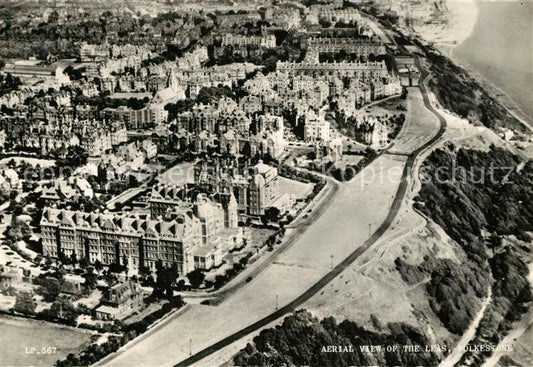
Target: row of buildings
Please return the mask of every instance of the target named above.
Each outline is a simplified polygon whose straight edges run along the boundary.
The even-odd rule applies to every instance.
[[[43,156],[54,151],[65,149],[71,146],[81,146],[89,155],[94,157],[99,156],[110,150],[114,147],[127,141],[127,132],[126,127],[123,122],[119,121],[91,120],[54,120],[45,121],[37,120],[18,121],[10,123],[7,130],[11,141],[23,148],[37,149]]]
[[[228,98],[221,98],[218,102],[208,105],[197,105],[190,110],[177,115],[176,120],[171,129],[177,133],[182,147],[190,147],[195,151],[200,152],[205,151],[209,148],[216,148],[222,153],[237,155],[241,154],[252,157],[258,154],[263,157],[266,153],[276,159],[280,157],[286,145],[284,138],[284,125],[282,117],[268,114],[260,115],[250,115],[243,111],[236,102]]]
[[[178,273],[183,275],[197,268],[206,269],[220,265],[225,254],[232,249],[243,245],[243,230],[237,226],[237,205],[234,198],[229,197],[221,203],[206,195],[199,193],[192,199],[181,195],[182,188],[170,187],[155,187],[150,198],[151,214],[120,214],[116,213],[104,214],[46,208],[43,213],[41,224],[43,254],[56,258],[75,254],[79,258],[87,258],[91,263],[97,260],[108,265],[114,263],[124,265],[131,269],[137,270],[143,267],[153,270],[160,259],[165,267],[176,266]]]

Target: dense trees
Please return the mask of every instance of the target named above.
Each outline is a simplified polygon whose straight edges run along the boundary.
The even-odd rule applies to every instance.
[[[400,323],[392,323],[387,325],[388,331],[379,333],[366,330],[348,319],[338,324],[332,316],[319,321],[306,311],[298,311],[293,315],[286,317],[281,325],[274,328],[264,330],[253,339],[253,343],[248,345],[236,355],[233,361],[235,365],[250,366],[282,365],[343,366],[359,366],[376,365],[397,366],[436,365],[437,359],[435,355],[425,351],[425,345],[431,344],[426,337],[416,331],[413,327]],[[405,353],[398,350],[386,352],[385,347],[395,345],[419,345],[423,352],[417,353]],[[353,346],[353,352],[343,353],[325,353],[322,348],[329,346]],[[366,353],[359,347],[367,345],[381,346],[381,350],[376,353]]]
[[[8,74],[4,75],[4,74],[0,75],[0,96],[2,96],[12,91],[17,89],[22,83],[20,79],[20,78],[12,76],[12,75],[8,73]]]
[[[58,296],[61,291],[61,284],[59,280],[51,277],[47,277],[42,283],[38,290],[39,294],[43,296],[43,300],[46,302],[53,302]]]
[[[347,165],[344,169],[336,167],[330,163],[330,166],[325,167],[327,172],[331,173],[332,176],[339,181],[349,181],[359,173],[365,167],[369,164],[378,156],[376,151],[371,148],[367,148],[362,154],[364,157],[356,164],[351,165]]]
[[[175,264],[169,267],[164,266],[161,260],[156,261],[156,282],[154,288],[154,295],[159,298],[166,297],[170,299],[173,295],[173,286],[177,279],[178,275],[178,270]]]
[[[415,207],[429,216],[447,232],[454,240],[467,246],[480,236],[482,229],[501,235],[515,234],[518,238],[530,239],[526,232],[533,230],[533,161],[526,162],[520,173],[515,172],[519,162],[518,157],[502,149],[493,147],[489,152],[461,149],[456,152],[451,148],[446,150],[440,149],[431,154],[422,169],[428,181],[421,189]]]
[[[501,236],[513,235],[522,240],[531,241],[527,232],[533,230],[533,160],[521,163],[518,157],[505,150],[493,146],[487,151],[458,149],[451,145],[444,149],[438,149],[429,156],[421,169],[423,183],[415,207],[441,226],[451,238],[461,245],[467,256],[460,269],[454,264],[441,262],[431,274],[431,280],[427,287],[431,307],[451,332],[460,332],[473,313],[470,294],[481,295],[479,285],[488,281],[492,283],[492,300],[485,312],[471,344],[497,343],[526,309],[526,304],[533,299],[527,278],[528,268],[521,259],[525,250],[519,246],[507,245],[504,249]],[[417,271],[429,272],[436,263],[426,258],[424,262],[416,267],[408,266],[397,259],[396,264],[404,279],[419,279]],[[467,359],[476,361],[475,366],[485,357],[474,351],[468,351],[463,357],[463,362]],[[486,232],[492,233],[487,237]]]
[[[233,93],[229,87],[225,86],[221,86],[219,87],[202,87],[199,92],[196,101],[202,104],[208,104],[216,101],[223,97],[226,97],[235,99]]]
[[[486,296],[489,285],[488,267],[483,263],[477,265],[470,262],[458,264],[449,259],[435,259],[427,256],[420,265],[410,265],[398,257],[395,261],[396,267],[405,281],[412,285],[429,278],[426,288],[431,308],[439,318],[447,329],[456,334],[461,334],[468,326],[478,310],[479,298]]]
[[[80,312],[71,302],[67,296],[61,296],[56,298],[49,309],[45,309],[37,314],[38,318],[50,321],[57,320],[62,323],[73,326],[77,326],[77,319],[80,314]]]
[[[82,94],[75,96],[74,103],[78,105],[83,105],[85,104],[98,107],[99,111],[106,108],[117,108],[121,106],[126,106],[132,109],[136,110],[140,110],[146,106],[150,99],[148,96],[141,99],[133,97],[127,98],[112,98],[103,96],[99,96],[87,97]]]

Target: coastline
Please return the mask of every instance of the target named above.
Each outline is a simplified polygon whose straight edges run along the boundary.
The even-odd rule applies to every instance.
[[[438,26],[434,25],[425,25],[420,27],[416,27],[415,30],[423,39],[432,44],[443,54],[452,59],[453,57],[453,50],[471,36],[478,19],[479,13],[479,9],[474,0],[446,0],[446,6],[448,10],[447,20],[447,24]]]
[[[533,131],[533,122],[530,116],[527,115],[516,101],[505,91],[479,72],[473,67],[462,61],[457,58],[454,53],[455,49],[469,38],[472,34],[477,23],[480,11],[477,3],[473,0],[447,0],[446,5],[449,11],[448,18],[448,24],[440,27],[430,26],[421,27],[415,30],[423,39],[430,43],[445,56],[449,58],[457,65],[464,69],[494,98],[499,100],[506,108],[508,112],[530,130]]]

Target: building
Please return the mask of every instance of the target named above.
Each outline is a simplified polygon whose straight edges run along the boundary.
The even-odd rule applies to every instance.
[[[328,142],[330,139],[330,123],[325,118],[323,110],[320,110],[318,114],[312,109],[310,109],[303,115],[304,123],[304,141],[309,142],[317,141]]]
[[[109,49],[110,48],[106,45],[83,44],[80,49],[80,56],[81,62],[96,62],[108,60],[110,55]]]
[[[217,232],[224,228],[224,211],[220,203],[216,203],[208,199],[208,197],[202,193],[197,195],[196,201],[193,205],[193,213],[200,221],[202,229],[202,242],[204,245],[210,243],[215,240]]]
[[[121,320],[139,311],[143,308],[143,294],[138,284],[130,279],[123,283],[117,284],[110,288],[103,296],[101,300],[100,305],[96,310],[96,318],[103,320]]]
[[[308,75],[313,77],[328,76],[335,76],[340,78],[347,77],[354,77],[358,79],[364,80],[382,77],[386,77],[388,73],[387,67],[385,61],[349,62],[332,62],[334,63],[306,62],[299,63],[295,62],[288,62],[278,61],[276,67],[278,71],[287,73],[292,76],[299,75]]]
[[[238,210],[241,216],[250,216],[257,217],[265,214],[265,210],[269,208],[279,195],[279,178],[277,168],[268,165],[260,161],[255,165],[239,168],[229,165],[228,163],[200,161],[195,166],[195,184],[201,188],[213,193],[217,194],[234,195],[238,205]]]
[[[55,83],[66,84],[70,83],[69,77],[63,73],[64,68],[58,65],[50,64],[52,65],[31,64],[11,63],[5,65],[2,71],[3,73],[12,75],[20,78],[24,80],[33,78]]]
[[[208,269],[220,265],[224,256],[232,249],[243,246],[243,237],[242,228],[238,228],[238,204],[232,193],[227,194],[219,193],[209,196],[205,193],[199,193],[193,189],[189,190],[187,186],[180,187],[171,185],[159,184],[153,190],[149,200],[152,217],[166,213],[179,213],[191,211],[200,222],[201,230],[200,239],[193,253],[194,268]]]
[[[141,129],[145,128],[149,126],[154,122],[152,118],[153,116],[151,109],[147,106],[143,108],[137,110],[130,108],[126,106],[120,106],[116,108],[110,107],[106,108],[101,111],[101,115],[106,119],[119,121],[123,121],[128,129]]]
[[[347,23],[351,21],[354,22],[361,22],[362,18],[358,10],[354,8],[338,9],[334,9],[326,8],[321,10],[319,14],[319,18],[328,20],[329,22],[343,21]]]
[[[234,228],[238,227],[238,205],[233,193],[221,193],[219,192],[209,196],[204,193],[199,193],[188,186],[179,186],[168,184],[159,184],[153,188],[148,201],[152,218],[163,216],[171,212],[178,212],[191,209],[202,224],[202,235],[204,238],[204,243],[212,239],[214,233],[222,228]]]
[[[89,182],[85,178],[72,176],[67,179],[58,179],[53,181],[53,184],[49,187],[42,187],[41,198],[47,206],[59,203],[63,201],[73,200],[81,197],[92,198],[94,195],[93,190]]]
[[[248,189],[249,200],[248,211],[251,215],[259,216],[264,215],[266,209],[271,206],[279,194],[278,175],[277,169],[265,164],[260,161],[259,163],[252,168],[251,175],[252,175]]]
[[[274,35],[258,36],[246,36],[234,34],[225,34],[222,38],[222,46],[235,46],[239,47],[254,46],[266,48],[272,48],[276,47],[276,39]]]
[[[308,62],[318,62],[320,53],[338,53],[342,51],[355,56],[358,59],[368,60],[369,56],[378,56],[386,53],[386,47],[380,42],[365,39],[345,38],[312,38],[308,40],[307,47],[308,48],[305,59]]]
[[[74,252],[79,259],[86,258],[91,262],[98,260],[104,264],[119,263],[123,265],[127,265],[129,269],[138,269],[141,265],[154,271],[157,260],[161,260],[165,266],[175,265],[181,275],[193,270],[193,252],[195,248],[201,241],[201,222],[190,212],[171,215],[164,218],[151,219],[144,215],[103,214],[45,208],[41,222],[43,254],[55,258],[63,256],[71,256]]]

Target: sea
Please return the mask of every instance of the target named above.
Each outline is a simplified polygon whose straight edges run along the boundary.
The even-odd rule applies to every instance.
[[[470,36],[453,50],[453,58],[460,64],[475,71],[495,86],[507,94],[522,110],[531,124],[533,120],[533,4],[532,0],[514,1],[476,1],[479,10],[477,22]]]

